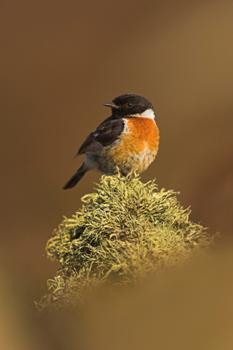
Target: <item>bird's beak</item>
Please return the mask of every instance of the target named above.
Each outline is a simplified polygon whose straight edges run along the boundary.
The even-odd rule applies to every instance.
[[[111,103],[107,103],[103,104],[104,106],[114,109],[119,109],[119,105],[118,107],[114,102],[109,102]]]

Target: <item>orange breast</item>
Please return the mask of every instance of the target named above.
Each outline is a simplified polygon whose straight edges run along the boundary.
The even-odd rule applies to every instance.
[[[144,118],[136,117],[128,119],[127,120],[126,130],[123,132],[121,137],[114,147],[112,147],[108,150],[108,154],[112,156],[116,160],[123,161],[127,159],[132,155],[142,154],[144,151],[148,151],[152,156],[157,154],[159,143],[159,130],[155,122],[148,118]]]
[[[156,124],[152,119],[136,117],[134,118],[128,119],[127,123],[128,131],[123,138],[124,143],[129,145],[130,149],[132,147],[134,152],[139,152],[143,151],[145,147],[148,147],[151,152],[157,152],[159,144],[159,130]]]
[[[158,151],[159,141],[159,130],[155,122],[148,118],[135,117],[125,120],[125,128],[120,138],[115,144],[105,148],[102,157],[101,169],[104,169],[104,172],[114,173],[118,167],[124,175],[133,170],[139,173],[145,171],[155,158]]]

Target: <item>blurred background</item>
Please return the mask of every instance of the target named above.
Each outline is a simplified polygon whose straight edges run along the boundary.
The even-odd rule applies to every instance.
[[[3,300],[7,297],[13,310],[30,308],[33,300],[37,299],[45,289],[45,282],[57,267],[45,258],[44,246],[53,229],[60,223],[63,215],[71,215],[80,205],[80,197],[93,190],[93,183],[99,179],[99,173],[89,173],[73,191],[62,191],[62,186],[80,164],[81,159],[73,159],[74,154],[88,133],[109,114],[103,103],[122,93],[131,92],[142,94],[152,101],[156,108],[161,135],[160,151],[156,161],[143,176],[144,181],[155,177],[160,187],[170,188],[181,192],[180,199],[184,206],[192,205],[192,218],[208,227],[211,232],[220,232],[226,237],[231,237],[233,229],[233,80],[233,0],[176,1],[160,0],[141,1],[121,0],[116,1],[102,0],[94,2],[39,0],[0,0],[0,65],[1,171],[1,217],[0,272],[2,276]]]

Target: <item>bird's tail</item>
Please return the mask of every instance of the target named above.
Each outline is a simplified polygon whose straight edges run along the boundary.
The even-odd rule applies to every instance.
[[[73,188],[82,178],[88,170],[88,168],[84,162],[81,166],[69,180],[64,186],[63,188],[64,190]]]

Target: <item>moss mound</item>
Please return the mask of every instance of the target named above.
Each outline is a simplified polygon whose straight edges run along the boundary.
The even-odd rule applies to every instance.
[[[41,301],[45,305],[53,303],[62,304],[71,301],[74,294],[80,296],[86,288],[107,281],[115,283],[126,283],[133,282],[148,271],[159,270],[165,266],[171,266],[190,256],[196,248],[206,245],[210,239],[202,226],[189,220],[190,210],[182,208],[177,199],[174,191],[158,190],[154,180],[143,184],[137,175],[125,177],[118,176],[102,176],[100,183],[96,185],[96,192],[87,195],[82,198],[83,204],[80,211],[76,212],[73,216],[64,220],[47,244],[47,252],[49,257],[58,261],[60,266],[55,278],[48,281],[48,295]]]

